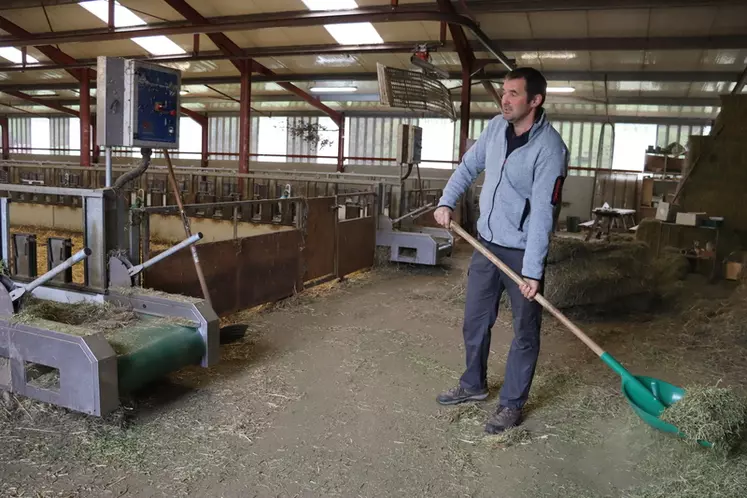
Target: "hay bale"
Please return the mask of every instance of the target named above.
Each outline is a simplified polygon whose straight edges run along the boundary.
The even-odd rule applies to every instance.
[[[548,265],[571,260],[587,258],[596,255],[608,253],[636,253],[636,255],[643,255],[648,246],[643,243],[621,238],[615,238],[608,241],[591,241],[587,242],[580,238],[562,237],[554,237],[551,242],[548,252],[547,261]]]
[[[551,243],[546,271],[545,295],[554,305],[560,309],[609,303],[624,297],[652,293],[652,284],[650,280],[648,249],[645,244],[635,241],[601,242],[585,242],[579,239],[557,238]]]
[[[684,435],[686,440],[695,444],[700,440],[708,441],[713,444],[714,450],[726,454],[739,445],[744,438],[747,427],[747,402],[730,389],[707,386],[693,386],[688,389],[684,398],[671,406],[662,414],[661,419],[677,427]]]
[[[661,223],[659,220],[658,220],[648,218],[641,220],[635,233],[636,240],[646,244],[650,247],[656,247],[660,237]]]
[[[666,247],[658,258],[652,259],[652,266],[655,278],[657,282],[665,283],[669,283],[685,279],[691,268],[690,262],[680,249],[670,247]]]

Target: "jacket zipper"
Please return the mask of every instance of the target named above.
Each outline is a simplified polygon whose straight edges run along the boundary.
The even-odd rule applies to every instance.
[[[489,213],[487,225],[490,232],[490,242],[493,243],[493,234],[490,222],[495,204],[495,198],[499,187],[502,180],[503,174],[508,158],[507,156],[504,160],[499,177],[498,183],[495,188],[491,204],[491,208]]]
[[[491,208],[488,216],[487,223],[488,228],[490,232],[490,240],[489,242],[493,243],[493,234],[490,222],[495,204],[495,198],[498,189],[502,180],[503,175],[508,158],[510,155],[509,153],[504,160],[498,182],[495,188],[491,204]],[[531,127],[530,129],[530,135],[525,146],[534,138],[531,132]],[[506,147],[509,145],[506,139]],[[539,130],[535,130],[535,136],[538,131]]]

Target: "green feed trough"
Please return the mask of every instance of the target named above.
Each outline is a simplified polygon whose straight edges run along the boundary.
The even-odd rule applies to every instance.
[[[107,335],[108,341],[117,354],[118,383],[120,392],[132,392],[157,379],[179,369],[189,365],[199,364],[205,352],[205,346],[199,331],[195,328],[176,324],[160,323],[154,320],[144,319],[141,323]]]

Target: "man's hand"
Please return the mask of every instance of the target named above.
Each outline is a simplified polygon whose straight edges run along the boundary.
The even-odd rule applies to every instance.
[[[539,288],[539,281],[527,278],[524,278],[525,282],[520,286],[520,290],[526,299],[532,301],[537,293]]]
[[[436,209],[434,213],[434,217],[437,223],[447,229],[451,228],[450,227],[451,217],[452,211],[448,206],[443,206]]]

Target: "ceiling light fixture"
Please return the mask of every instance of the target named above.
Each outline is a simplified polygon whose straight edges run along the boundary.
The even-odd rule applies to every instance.
[[[310,91],[314,93],[344,93],[355,92],[357,91],[357,87],[310,87]]]
[[[571,93],[575,92],[575,88],[573,87],[548,87],[547,89],[547,93]]]

